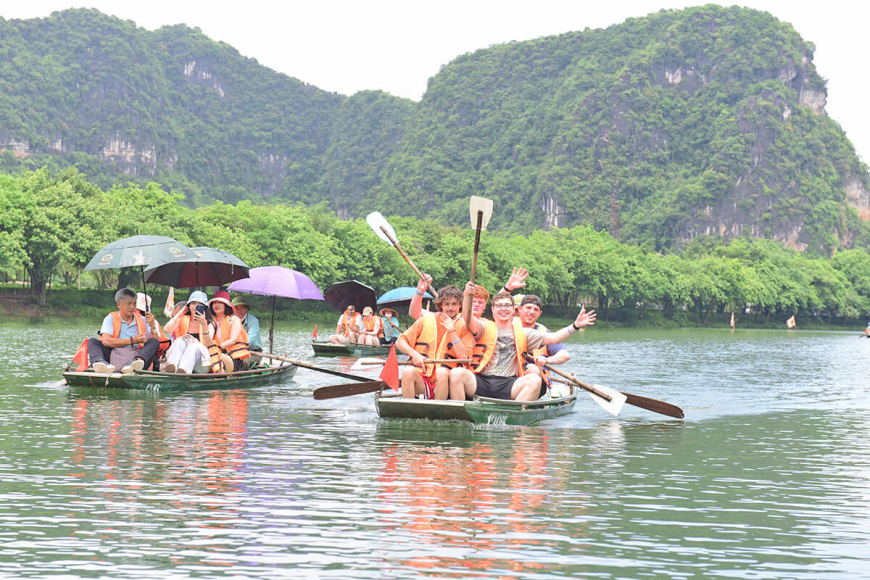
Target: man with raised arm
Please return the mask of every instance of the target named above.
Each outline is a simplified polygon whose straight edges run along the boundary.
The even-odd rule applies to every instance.
[[[421,393],[427,399],[447,399],[449,390],[448,383],[450,370],[458,363],[427,364],[424,360],[451,359],[470,359],[475,340],[468,331],[461,316],[462,294],[457,287],[450,285],[440,289],[435,304],[439,312],[423,312],[413,325],[400,335],[395,343],[397,350],[409,356],[414,366],[408,365],[403,369],[401,377],[401,390],[404,398],[414,398]]]
[[[473,316],[468,329],[478,338],[473,350],[474,368],[470,370],[465,368],[456,368],[450,371],[449,382],[451,398],[479,396],[524,401],[537,400],[541,395],[541,375],[526,373],[523,353],[550,344],[561,342],[580,328],[594,324],[596,317],[595,311],[582,309],[572,324],[555,332],[543,332],[523,326],[519,319],[513,317],[514,307],[513,300],[508,292],[501,291],[494,296],[492,301],[493,321],[482,320]],[[475,294],[475,285],[469,282],[464,290],[466,294]]]
[[[566,363],[570,358],[570,354],[561,343],[552,343],[530,351],[537,364],[527,364],[525,370],[530,373],[541,373],[545,381],[549,383],[549,372],[537,366],[542,364],[559,365]],[[523,297],[520,306],[519,318],[524,328],[531,328],[545,333],[549,330],[537,321],[542,312],[542,301],[538,296],[529,294]]]

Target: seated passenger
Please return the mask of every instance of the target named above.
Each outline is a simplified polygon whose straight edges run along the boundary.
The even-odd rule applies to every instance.
[[[381,319],[373,314],[373,309],[369,306],[365,306],[362,317],[357,324],[357,330],[358,336],[357,343],[363,345],[376,346],[380,344],[379,335],[383,334],[383,325]]]
[[[245,368],[249,369],[260,362],[262,358],[259,353],[262,353],[263,347],[259,322],[257,318],[250,313],[250,306],[243,297],[235,297],[232,302],[235,312],[241,321],[242,325],[248,336],[248,346],[251,356],[244,361]]]
[[[390,308],[383,308],[378,312],[381,316],[382,326],[383,330],[379,336],[379,342],[383,345],[389,345],[394,343],[403,330],[399,327],[399,322],[396,311]]]
[[[159,347],[152,360],[146,361],[145,366],[146,370],[152,369],[158,371],[160,367],[159,361],[160,357],[164,355],[170,344],[169,339],[165,336],[159,323],[150,311],[151,297],[147,296],[143,293],[137,293],[137,302],[136,307],[139,314],[143,316],[150,329],[150,335],[158,338],[159,343]]]
[[[214,335],[216,327],[214,320],[207,308],[208,297],[203,291],[193,291],[190,296],[185,306],[171,319],[167,322],[164,328],[165,332],[175,335],[175,339],[166,354],[166,364],[163,371],[171,373],[175,372],[188,374],[196,372],[207,372],[210,365],[210,355],[204,343]]]
[[[346,344],[357,341],[358,335],[358,321],[360,316],[356,312],[355,305],[349,304],[344,312],[340,317],[337,324],[336,333],[332,335],[328,339],[330,343],[339,344]]]
[[[120,367],[122,373],[128,374],[144,368],[146,361],[152,361],[159,347],[158,339],[151,337],[151,330],[145,317],[136,311],[137,293],[129,288],[122,288],[115,293],[115,301],[119,310],[104,317],[99,338],[88,339],[88,354],[93,372],[110,374]],[[150,313],[146,316],[153,322],[153,317]]]
[[[224,362],[224,367],[236,371],[244,370],[244,360],[250,357],[250,353],[248,349],[248,336],[240,321],[239,317],[235,316],[234,309],[227,291],[219,290],[209,303],[209,309],[216,324],[216,331],[213,335],[214,341],[221,349]]]

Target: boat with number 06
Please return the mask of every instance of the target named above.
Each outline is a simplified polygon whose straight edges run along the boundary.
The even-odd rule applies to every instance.
[[[139,370],[132,374],[83,372],[68,371],[62,374],[69,387],[115,388],[131,391],[167,392],[230,389],[282,384],[291,381],[298,367],[292,364],[284,364],[279,366],[236,372],[208,374],[182,374]]]

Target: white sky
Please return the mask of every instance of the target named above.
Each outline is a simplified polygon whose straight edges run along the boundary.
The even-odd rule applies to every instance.
[[[870,3],[865,0],[828,0],[822,3],[797,0],[748,0],[701,2],[661,0],[437,0],[248,0],[244,2],[209,0],[0,0],[0,16],[6,19],[44,17],[54,11],[74,7],[88,7],[132,21],[149,30],[180,23],[199,28],[210,38],[228,43],[242,53],[271,68],[318,87],[348,95],[364,89],[380,89],[397,96],[420,100],[429,78],[456,56],[495,44],[590,28],[601,28],[660,10],[704,4],[740,5],[767,11],[781,20],[791,23],[802,37],[816,45],[814,62],[818,71],[828,82],[828,114],[842,126],[864,160],[870,159],[870,115],[864,102],[870,95],[870,79],[863,62],[869,53],[866,30],[870,17]]]

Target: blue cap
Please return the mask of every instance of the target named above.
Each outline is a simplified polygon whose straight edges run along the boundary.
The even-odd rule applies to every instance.
[[[200,291],[195,291],[190,294],[188,299],[188,303],[193,302],[198,302],[204,304],[208,304],[208,297],[204,292]]]

